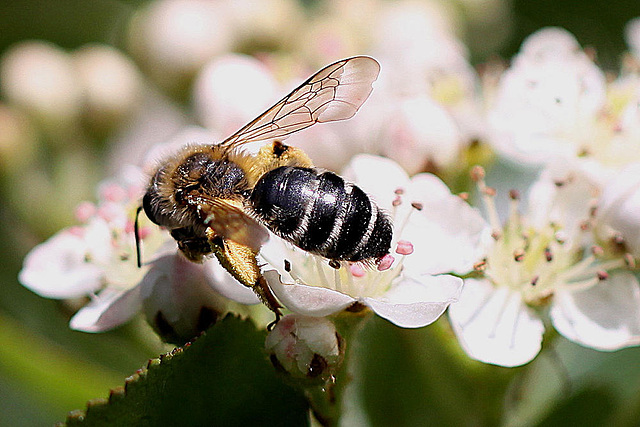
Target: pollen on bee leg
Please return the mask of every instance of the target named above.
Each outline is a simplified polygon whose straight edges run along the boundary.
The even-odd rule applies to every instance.
[[[395,259],[392,255],[388,254],[383,257],[380,260],[378,264],[377,269],[379,271],[384,271],[389,269],[392,265],[395,260]]]
[[[399,240],[397,243],[396,251],[395,252],[400,255],[410,255],[414,250],[413,244],[410,242],[406,240]]]

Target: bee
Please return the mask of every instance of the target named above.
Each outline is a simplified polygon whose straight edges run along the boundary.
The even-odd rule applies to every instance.
[[[221,143],[186,146],[176,155],[160,164],[152,176],[140,208],[152,222],[169,230],[184,257],[194,262],[200,262],[212,253],[235,279],[254,290],[263,303],[279,317],[281,307],[262,276],[257,258],[260,248],[269,237],[268,230],[304,250],[329,259],[335,266],[338,261],[375,263],[388,254],[392,238],[392,226],[389,218],[362,189],[331,172],[314,167],[311,160],[301,149],[283,144],[281,140],[288,135],[318,123],[350,119],[369,96],[380,69],[377,60],[364,56],[357,56],[338,61],[321,69],[274,105]],[[250,154],[240,149],[246,143],[271,140],[261,148],[257,154]]]

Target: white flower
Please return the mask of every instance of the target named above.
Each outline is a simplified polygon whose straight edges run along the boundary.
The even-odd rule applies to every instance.
[[[229,17],[229,23],[233,28],[233,41],[237,51],[245,51],[249,49],[254,49],[258,51],[286,49],[305,33],[307,23],[304,9],[298,0],[235,0],[221,2],[225,7],[225,11]]]
[[[418,173],[428,168],[429,164],[442,168],[448,168],[457,163],[463,147],[463,139],[460,131],[452,116],[438,103],[426,96],[414,96],[405,98],[394,104],[387,113],[386,124],[381,131],[380,139],[387,142],[381,146],[381,153],[399,163],[411,174]]]
[[[501,155],[522,165],[544,167],[559,160],[570,162],[603,184],[628,164],[640,161],[640,116],[637,111],[640,97],[640,80],[636,73],[623,70],[617,79],[608,81],[586,51],[582,50],[574,37],[565,30],[558,28],[545,28],[533,34],[525,40],[518,55],[513,58],[512,65],[501,77],[495,98],[487,111],[488,141]]]
[[[231,49],[232,35],[228,20],[228,11],[224,3],[201,0],[163,0],[149,4],[135,15],[129,30],[129,43],[133,54],[144,63],[148,72],[164,85],[171,87],[181,84],[183,79],[192,75],[210,59]]]
[[[45,242],[34,248],[25,258],[23,268],[18,276],[21,283],[40,295],[49,298],[73,298],[83,296],[97,291],[100,287],[102,271],[98,266],[87,262],[89,243],[85,237],[87,235],[101,237],[100,233],[91,233],[79,228],[69,228],[60,232]],[[104,247],[109,248],[108,240],[103,239]],[[95,227],[102,225],[102,221],[95,220]]]
[[[128,118],[136,109],[141,97],[143,86],[142,78],[132,61],[126,56],[114,48],[106,45],[87,45],[72,54],[72,59],[82,93],[82,99],[85,110],[84,117],[91,121],[91,124],[103,127],[119,123],[120,120]]]
[[[78,312],[71,322],[73,328],[93,332],[109,329],[126,321],[134,314],[136,310],[120,310],[117,319],[113,317],[99,319],[95,307],[104,307],[123,297],[126,292],[142,279],[146,269],[138,269],[136,265],[135,240],[133,236],[133,226],[134,214],[142,189],[138,182],[143,177],[139,170],[130,170],[131,174],[119,182],[105,182],[101,187],[99,196],[100,202],[96,205],[86,203],[79,206],[76,215],[83,224],[63,230],[47,241],[33,249],[27,256],[19,276],[21,283],[43,296],[53,298],[75,298],[90,295],[92,302]],[[141,235],[150,248],[159,247],[164,238],[144,226]]]
[[[460,167],[459,159],[470,142],[481,138],[485,133],[478,90],[478,77],[468,60],[465,46],[455,37],[449,9],[438,4],[411,1],[389,2],[358,1],[354,2],[330,2],[320,22],[314,22],[311,31],[319,37],[311,46],[315,46],[314,57],[328,50],[349,51],[353,53],[369,53],[381,62],[382,68],[371,95],[355,117],[347,121],[313,128],[292,136],[287,142],[304,150],[318,166],[341,171],[355,154],[362,153],[382,155],[394,159],[411,174],[427,171],[457,171]],[[367,32],[369,27],[378,28],[375,34]]]
[[[377,270],[364,268],[359,264],[340,263],[338,268],[331,267],[326,260],[297,249],[277,238],[271,238],[260,253],[276,270],[265,271],[265,276],[278,299],[290,310],[297,313],[317,317],[330,315],[346,309],[357,310],[368,307],[380,316],[401,327],[422,327],[436,320],[452,302],[456,301],[461,288],[461,279],[444,273],[456,270],[461,267],[459,259],[436,257],[432,259],[417,259],[419,253],[437,251],[422,248],[441,243],[437,238],[443,235],[450,236],[457,230],[442,230],[435,236],[427,218],[430,213],[423,209],[421,203],[428,203],[431,193],[441,194],[444,184],[431,175],[419,175],[411,181],[403,170],[391,160],[368,155],[359,155],[354,158],[345,175],[363,188],[393,217],[394,231],[392,246],[395,255],[383,260]],[[465,205],[463,201],[449,194],[448,205]],[[382,267],[383,263],[392,260],[392,264]]]
[[[26,258],[18,279],[23,285],[44,297],[62,299],[88,297],[91,301],[76,313],[70,323],[71,328],[88,332],[102,332],[123,324],[144,307],[152,323],[159,331],[157,313],[162,313],[163,326],[170,325],[174,337],[185,338],[192,330],[185,324],[189,321],[197,323],[199,313],[205,305],[213,311],[221,306],[209,303],[216,298],[227,306],[225,295],[245,304],[255,304],[259,302],[251,291],[234,281],[215,260],[210,260],[201,265],[186,266],[177,251],[175,242],[162,230],[141,217],[140,237],[142,242],[142,267],[137,267],[134,228],[135,209],[139,206],[143,189],[144,176],[139,169],[131,167],[118,181],[107,181],[99,188],[99,204],[82,203],[75,214],[83,224],[63,230],[31,251]]]
[[[575,49],[571,34],[557,28],[552,31],[547,29],[533,35],[523,43],[520,53],[514,58],[512,67],[502,75],[494,106],[489,110],[490,142],[502,154],[521,163],[532,165],[542,165],[559,156],[574,157],[586,152],[594,134],[597,115],[605,106],[605,76],[583,51]]]
[[[611,275],[602,285],[583,290],[579,289],[572,291],[566,289],[557,291],[550,313],[555,328],[565,337],[584,346],[604,351],[612,351],[627,347],[640,345],[640,284],[635,276],[629,272],[619,272]]]
[[[193,94],[195,111],[201,122],[210,129],[216,129],[226,137],[239,129],[277,101],[279,95],[277,82],[267,67],[255,58],[239,54],[228,54],[216,58],[203,67],[194,84]]]
[[[77,119],[81,111],[81,91],[77,84],[76,78],[71,59],[65,52],[48,42],[36,41],[30,41],[17,44],[4,54],[0,66],[0,83],[3,95],[9,101],[25,109],[39,118],[55,123],[59,121],[68,122]]]
[[[566,338],[583,345],[602,350],[613,350],[640,344],[640,288],[633,275],[625,271],[627,261],[624,256],[604,257],[601,248],[594,245],[592,230],[593,199],[598,189],[577,172],[568,173],[565,179],[557,179],[557,174],[545,173],[530,192],[529,216],[518,213],[518,195],[513,191],[508,221],[501,226],[495,207],[493,190],[485,186],[482,171],[476,169],[475,174],[488,216],[493,239],[483,242],[485,255],[475,266],[477,278],[467,278],[459,303],[451,305],[449,312],[452,325],[463,347],[470,356],[483,362],[506,366],[522,365],[533,359],[541,349],[546,307],[552,324]]]
[[[581,48],[575,37],[565,29],[558,27],[547,27],[541,29],[530,35],[523,41],[520,52],[514,60],[517,62],[524,62],[541,63],[554,60],[563,61],[573,56],[581,56]]]

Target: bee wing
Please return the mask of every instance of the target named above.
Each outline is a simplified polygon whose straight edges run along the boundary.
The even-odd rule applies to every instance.
[[[209,199],[206,205],[201,205],[207,215],[205,220],[205,224],[213,229],[216,234],[252,249],[253,251],[258,252],[261,247],[269,238],[269,234],[263,226],[244,212],[240,207],[225,199]]]
[[[372,90],[372,84],[377,78],[381,67],[375,59],[365,56],[356,56],[338,61],[327,66],[316,73],[273,106],[221,143],[229,148],[256,141],[281,138],[319,122],[327,122],[347,119],[352,117],[369,96]]]

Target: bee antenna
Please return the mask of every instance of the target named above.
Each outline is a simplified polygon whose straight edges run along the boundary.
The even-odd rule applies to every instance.
[[[139,230],[139,215],[142,209],[142,206],[139,206],[136,211],[135,219],[134,224],[134,231],[136,247],[136,253],[137,267],[141,269],[141,242]]]

